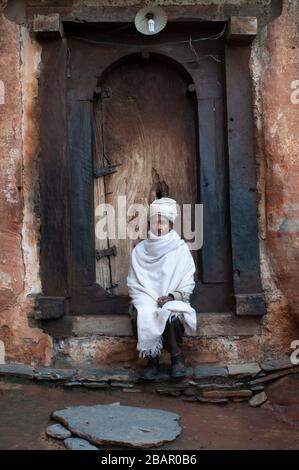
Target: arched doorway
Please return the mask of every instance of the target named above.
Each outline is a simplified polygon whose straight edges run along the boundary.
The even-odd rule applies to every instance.
[[[150,204],[154,198],[166,196],[174,198],[183,209],[183,204],[191,204],[194,211],[194,204],[199,202],[198,185],[199,177],[198,170],[197,104],[192,79],[180,65],[161,56],[151,54],[146,57],[139,54],[126,58],[109,69],[98,83],[93,115],[95,181],[94,186],[95,224],[95,247],[97,251],[96,272],[96,282],[113,295],[127,294],[126,277],[128,272],[131,252],[137,241],[130,237],[120,238],[117,225],[110,225],[109,217],[117,221],[131,204]],[[103,213],[96,209],[104,202],[111,205],[116,213],[108,211],[108,223],[105,229],[111,227],[110,236],[116,228],[115,238],[99,239],[97,228],[102,226]],[[199,260],[198,251],[192,251],[197,268],[196,276],[199,280]],[[134,217],[127,217],[127,224]],[[125,199],[120,202],[119,196]]]
[[[68,21],[64,24],[67,41],[47,41],[43,46],[43,74],[41,120],[41,259],[43,318],[56,318],[64,314],[77,315],[127,314],[129,298],[124,294],[111,294],[108,289],[114,281],[103,287],[98,281],[95,240],[94,189],[100,179],[95,177],[95,144],[102,144],[96,139],[93,124],[101,121],[93,118],[100,108],[95,105],[94,97],[108,105],[114,101],[104,87],[106,78],[113,77],[113,67],[124,64],[123,59],[139,57],[139,67],[152,67],[152,59],[163,58],[162,62],[185,88],[190,76],[196,91],[197,116],[190,118],[190,108],[187,128],[189,133],[196,121],[197,150],[196,155],[197,186],[196,191],[203,206],[204,243],[199,253],[199,278],[191,302],[198,312],[235,312],[239,315],[261,315],[265,313],[260,284],[256,207],[254,151],[252,134],[251,85],[249,73],[250,44],[241,45],[224,36],[223,22],[203,22],[201,17],[180,21],[170,21],[164,31],[152,38],[144,37],[137,32],[133,24],[117,16],[117,23]],[[131,85],[122,115],[124,124],[134,103],[134,91]],[[152,177],[161,191],[165,188],[163,164],[156,178]],[[178,105],[170,118],[183,119],[186,111]],[[117,167],[118,173],[104,178],[114,186],[123,167]],[[164,90],[160,89],[161,107],[171,87],[164,82]],[[132,181],[131,190],[135,190],[134,173],[126,176],[127,181]],[[175,126],[169,148],[178,141]],[[109,151],[119,163],[117,146]],[[153,188],[149,185],[148,193],[143,193],[143,197],[149,197]],[[118,127],[114,134],[125,137]],[[103,196],[112,198],[108,188]],[[97,84],[103,86],[102,90],[97,90]],[[154,118],[149,126],[155,126]]]
[[[224,77],[222,63],[218,58],[223,52],[221,41],[199,41],[195,43],[197,62],[190,46],[186,32],[169,33],[149,42],[131,30],[104,42],[83,36],[81,41],[77,35],[69,40],[71,62],[72,66],[68,83],[68,136],[71,180],[70,185],[71,210],[70,215],[70,313],[75,314],[127,314],[129,302],[126,285],[129,259],[133,246],[133,239],[100,241],[95,236],[99,215],[94,213],[100,202],[109,203],[117,211],[117,196],[127,197],[128,204],[149,202],[157,196],[167,195],[176,199],[179,203],[203,203],[203,248],[193,252],[197,267],[196,287],[191,302],[198,312],[230,312],[233,307],[230,238],[228,170],[225,137]]]

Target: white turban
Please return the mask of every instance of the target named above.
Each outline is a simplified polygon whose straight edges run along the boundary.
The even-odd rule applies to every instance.
[[[162,197],[164,198],[157,199],[153,201],[150,205],[150,217],[157,214],[161,214],[163,216],[167,218],[172,222],[174,222],[174,221],[177,216],[177,209],[176,204],[177,204],[175,200],[167,197]]]

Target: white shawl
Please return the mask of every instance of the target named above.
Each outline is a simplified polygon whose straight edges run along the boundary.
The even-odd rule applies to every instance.
[[[162,308],[158,306],[157,301],[158,297],[165,296],[178,289],[192,294],[195,286],[194,278],[195,266],[193,258],[185,241],[180,238],[177,232],[173,230],[162,236],[156,236],[149,229],[148,233],[150,237],[138,243],[132,251],[130,268],[127,278],[128,291],[133,303],[137,310],[137,327],[138,339],[137,348],[140,357],[156,356],[160,354],[163,344],[162,335],[169,317],[179,316],[184,325],[187,334],[196,330],[196,311],[186,302],[174,300],[165,303]]]

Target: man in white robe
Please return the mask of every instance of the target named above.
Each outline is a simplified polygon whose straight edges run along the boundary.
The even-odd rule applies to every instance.
[[[137,244],[132,251],[130,268],[127,279],[128,291],[131,298],[131,307],[130,312],[132,319],[134,332],[137,339],[137,348],[140,357],[148,357],[148,364],[142,375],[144,379],[151,380],[156,376],[159,370],[159,356],[163,347],[171,354],[171,377],[176,378],[185,377],[186,369],[183,363],[181,349],[183,333],[196,331],[196,311],[190,306],[189,298],[195,287],[194,275],[195,271],[195,264],[187,244],[173,228],[173,223],[177,215],[176,200],[169,198],[162,198],[154,200],[150,206],[150,229],[148,233],[149,237]]]

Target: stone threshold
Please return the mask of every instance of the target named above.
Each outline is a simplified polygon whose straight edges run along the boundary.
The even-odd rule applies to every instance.
[[[156,392],[160,394],[180,397],[187,401],[193,401],[217,403],[225,403],[230,400],[236,401],[251,400],[254,406],[259,406],[255,403],[261,404],[256,396],[260,394],[265,402],[264,388],[267,383],[289,374],[299,373],[299,367],[291,363],[289,357],[285,356],[257,363],[251,363],[229,364],[222,366],[211,364],[203,364],[188,368],[186,377],[180,380],[171,378],[169,368],[162,369],[154,381],[146,382],[141,380],[136,370],[114,369],[65,369],[49,367],[34,367],[22,364],[8,364],[0,365],[0,378],[15,378],[57,383],[69,388],[76,387],[91,389],[117,389],[127,392],[135,393],[148,390]]]
[[[84,337],[97,336],[120,337],[129,337],[133,336],[131,320],[128,314],[124,315],[81,315],[65,316],[59,319],[54,320],[34,321],[34,325],[39,327],[56,339],[71,337]],[[197,332],[191,335],[192,337],[209,338],[223,336],[227,337],[232,336],[238,337],[253,336],[259,335],[261,330],[261,317],[250,316],[242,317],[238,316],[231,312],[226,313],[203,313],[197,314]]]

